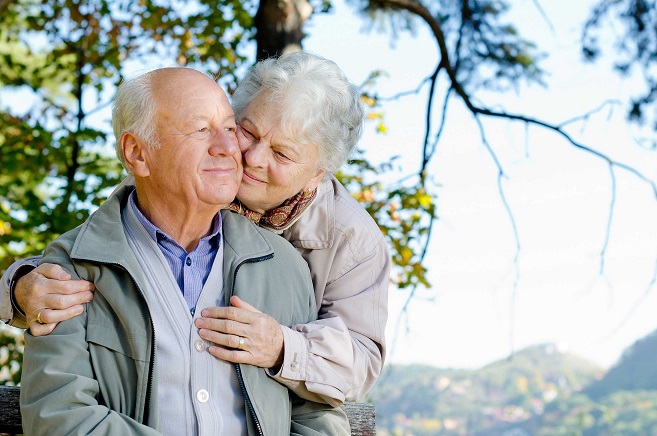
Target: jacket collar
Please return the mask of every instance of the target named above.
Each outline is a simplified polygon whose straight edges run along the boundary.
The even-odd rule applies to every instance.
[[[318,187],[317,197],[312,205],[305,211],[294,225],[283,233],[284,237],[296,247],[308,249],[325,249],[330,248],[333,244],[335,228],[335,201],[336,191],[335,184],[339,183],[332,174],[328,179],[324,180]]]
[[[124,266],[127,258],[133,257],[126,239],[121,221],[121,211],[128,201],[129,194],[133,190],[133,186],[123,186],[118,189],[81,225],[81,229],[75,240],[71,253],[72,259],[83,259],[96,262],[120,264]]]
[[[111,263],[126,266],[126,259],[132,259],[133,255],[127,242],[121,220],[121,209],[127,206],[128,199],[133,186],[126,185],[118,188],[98,210],[94,212],[82,226],[71,252],[71,257],[75,258],[104,263]],[[230,258],[235,262],[240,263],[247,259],[257,258],[270,255],[273,251],[271,246],[259,232],[256,226],[247,219],[227,210],[222,210],[224,250],[230,250],[232,254]]]

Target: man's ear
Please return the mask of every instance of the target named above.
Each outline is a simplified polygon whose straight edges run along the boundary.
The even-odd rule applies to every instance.
[[[317,173],[308,181],[304,187],[304,190],[314,190],[319,184],[324,176],[326,172],[325,170],[317,170]]]
[[[145,177],[150,175],[150,169],[147,157],[147,145],[141,140],[129,132],[124,132],[121,138],[121,144],[126,163],[134,175],[140,177]]]

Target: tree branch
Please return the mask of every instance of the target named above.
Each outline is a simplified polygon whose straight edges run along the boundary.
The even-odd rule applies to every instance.
[[[425,126],[426,126],[425,136],[423,142],[423,155],[422,164],[419,172],[420,176],[424,172],[429,161],[430,161],[431,155],[428,151],[429,145],[429,137],[431,133],[431,124],[433,100],[438,76],[442,68],[442,63],[439,63],[434,72],[430,77],[430,85],[427,103],[426,118]]]
[[[615,168],[623,169],[650,186],[657,200],[657,183],[635,168],[612,158],[606,154],[576,141],[564,128],[569,124],[586,119],[612,102],[604,102],[601,106],[586,113],[558,124],[553,124],[540,119],[524,115],[509,113],[503,110],[494,110],[475,103],[457,76],[460,62],[459,51],[455,53],[456,63],[450,62],[450,55],[440,21],[436,19],[426,7],[416,0],[370,0],[370,4],[376,7],[407,11],[423,20],[428,26],[437,44],[440,57],[438,66],[430,78],[432,82],[427,107],[427,133],[430,129],[430,113],[432,106],[433,93],[438,73],[443,69],[450,82],[449,92],[454,91],[460,98],[473,116],[478,125],[483,143],[498,169],[497,181],[499,194],[512,226],[516,243],[516,253],[514,260],[516,274],[513,285],[511,319],[511,345],[513,350],[514,322],[518,283],[520,244],[514,216],[506,198],[503,187],[503,179],[506,178],[503,168],[493,149],[487,140],[480,116],[524,122],[526,126],[532,125],[544,128],[561,136],[571,145],[606,162],[609,168],[612,192],[604,242],[601,252],[600,275],[604,273],[604,261],[609,241],[616,198],[616,179]],[[422,169],[426,168],[433,154],[428,153],[428,135],[424,136]],[[460,48],[464,20],[462,20],[459,36],[456,43]],[[537,0],[533,0],[540,13],[545,17],[545,14]],[[653,278],[649,290],[657,279]],[[463,15],[467,12],[465,1]],[[407,309],[409,299],[403,309]],[[414,289],[409,298],[415,294]]]

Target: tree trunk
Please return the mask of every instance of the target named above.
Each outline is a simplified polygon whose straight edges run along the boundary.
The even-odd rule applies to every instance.
[[[313,9],[309,2],[305,0],[261,0],[254,21],[256,29],[257,57],[257,61],[271,57],[277,57],[285,53],[298,51],[302,50],[302,39],[304,38],[303,27],[307,19],[311,16]]]

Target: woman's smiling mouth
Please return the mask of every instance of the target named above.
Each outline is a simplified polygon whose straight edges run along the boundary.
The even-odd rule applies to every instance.
[[[260,179],[255,177],[245,170],[243,172],[243,180],[244,178],[247,182],[256,183],[266,183],[266,182]]]

